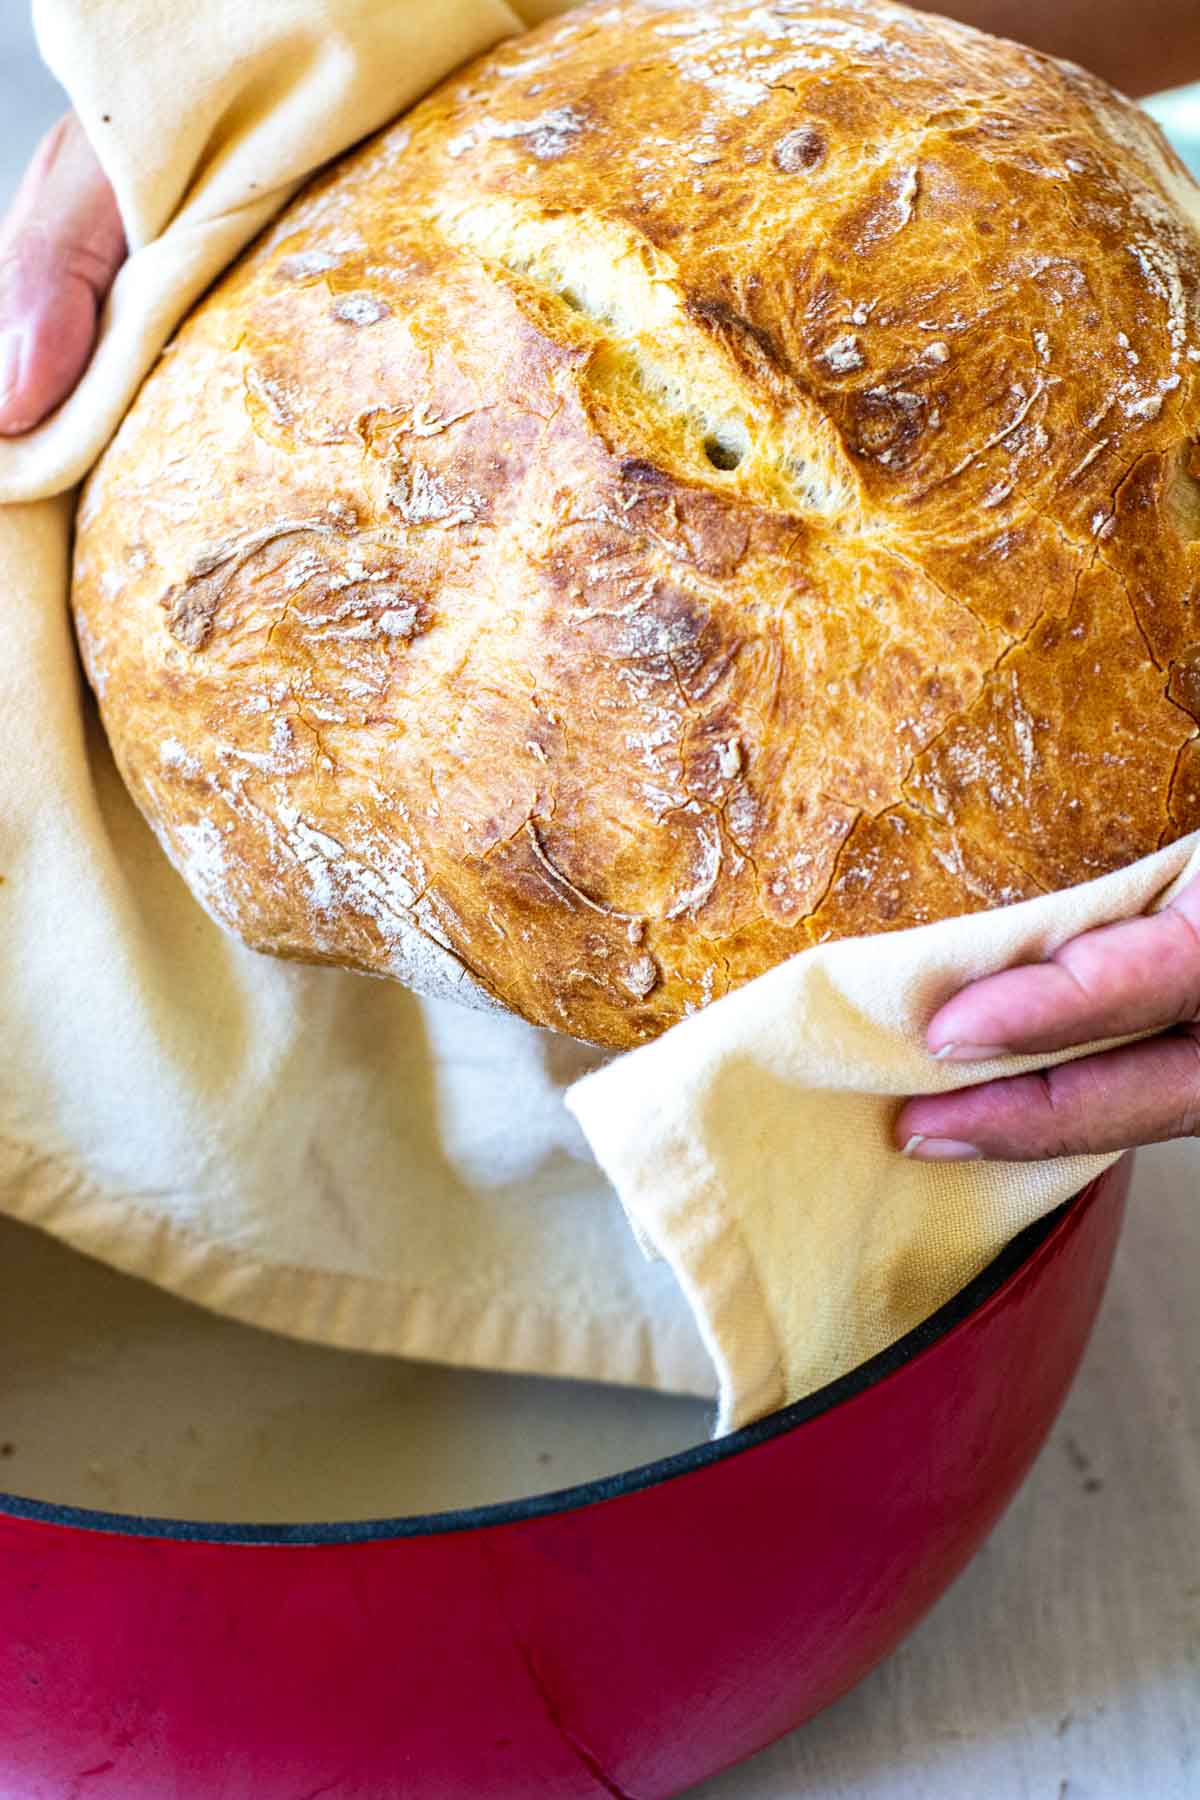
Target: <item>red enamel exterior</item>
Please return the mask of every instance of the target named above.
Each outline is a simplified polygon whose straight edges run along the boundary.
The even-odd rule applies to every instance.
[[[406,1535],[395,1525],[341,1544],[200,1543],[0,1513],[0,1792],[6,1800],[570,1800],[602,1794],[661,1800],[762,1747],[842,1694],[895,1646],[969,1559],[1019,1484],[1056,1416],[1089,1334],[1112,1260],[1129,1177],[1128,1158],[1074,1202],[1002,1286],[933,1344],[829,1409],[685,1470],[658,1474],[611,1497]]]

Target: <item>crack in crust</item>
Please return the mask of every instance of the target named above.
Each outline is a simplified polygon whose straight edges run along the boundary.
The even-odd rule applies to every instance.
[[[192,652],[204,649],[211,638],[217,615],[233,578],[257,552],[272,543],[300,533],[332,534],[337,526],[327,518],[281,519],[234,540],[203,549],[184,578],[167,589],[159,603],[166,614],[167,628],[180,644]],[[344,521],[342,529],[353,529],[355,519]]]

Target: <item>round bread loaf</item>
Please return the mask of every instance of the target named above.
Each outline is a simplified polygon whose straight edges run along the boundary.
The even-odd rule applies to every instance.
[[[259,950],[351,967],[493,1004],[602,1045],[632,1046],[812,943],[992,907],[1101,875],[1200,824],[1200,194],[1147,117],[1083,71],[943,21],[872,0],[618,4],[585,8],[466,67],[408,116],[311,185],[192,315],[149,378],[85,492],[78,533],[75,608],[82,651],[123,776],[169,854],[210,913]]]

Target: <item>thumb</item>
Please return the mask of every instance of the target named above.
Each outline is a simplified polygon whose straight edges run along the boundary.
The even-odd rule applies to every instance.
[[[0,435],[16,435],[35,427],[71,393],[87,364],[94,346],[100,309],[127,251],[114,193],[76,116],[68,113],[41,142],[0,230]]]

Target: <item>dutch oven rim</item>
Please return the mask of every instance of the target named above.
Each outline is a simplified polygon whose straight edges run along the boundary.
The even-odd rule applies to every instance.
[[[930,1316],[872,1357],[806,1396],[731,1433],[614,1474],[523,1498],[437,1512],[360,1520],[271,1523],[197,1521],[115,1512],[26,1498],[0,1490],[0,1518],[124,1537],[237,1547],[339,1547],[458,1533],[511,1525],[613,1501],[689,1475],[759,1447],[810,1422],[898,1373],[980,1312],[1025,1269],[1090,1196],[1096,1182],[1022,1230],[975,1277]]]

